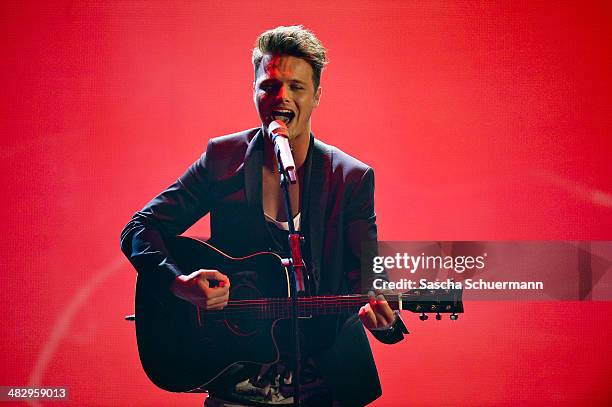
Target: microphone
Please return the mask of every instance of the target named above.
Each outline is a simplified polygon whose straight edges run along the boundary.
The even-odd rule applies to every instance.
[[[276,120],[271,122],[268,128],[268,133],[273,143],[276,157],[281,170],[285,174],[286,174],[291,184],[295,184],[297,181],[294,159],[289,145],[288,130],[286,124],[281,120]]]

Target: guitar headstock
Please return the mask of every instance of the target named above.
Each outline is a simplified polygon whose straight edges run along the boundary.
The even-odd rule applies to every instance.
[[[420,313],[420,319],[424,321],[428,319],[428,314],[435,314],[437,320],[441,320],[441,314],[451,314],[449,319],[454,320],[458,319],[458,313],[463,313],[464,311],[462,300],[462,289],[415,289],[404,293],[397,295],[397,304],[392,304],[393,308],[407,310],[416,313]]]

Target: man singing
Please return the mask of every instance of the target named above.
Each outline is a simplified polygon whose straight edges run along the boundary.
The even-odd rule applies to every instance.
[[[311,132],[311,114],[321,101],[320,76],[326,61],[326,51],[315,35],[301,26],[281,27],[261,33],[251,56],[254,68],[253,98],[261,123],[259,127],[211,139],[204,154],[172,185],[135,214],[121,234],[121,247],[151,292],[171,292],[174,296],[200,307],[203,311],[223,309],[232,298],[231,279],[218,270],[200,270],[190,273],[181,269],[164,244],[164,237],[180,235],[205,214],[210,213],[211,231],[210,243],[235,257],[262,251],[287,252],[288,221],[304,236],[303,254],[313,285],[313,295],[335,295],[361,292],[361,250],[363,242],[376,242],[377,236],[374,207],[374,174],[370,167],[336,148],[316,140]],[[378,296],[362,307],[357,315],[347,315],[316,317],[302,324],[301,401],[304,406],[359,406],[367,404],[381,395],[379,379],[363,326],[369,329],[377,339],[385,343],[397,343],[407,332],[397,313],[393,312],[383,297]],[[266,406],[292,403],[292,358],[282,357],[278,363],[263,366],[254,374],[229,376],[211,390],[205,406]],[[297,182],[290,185],[291,219],[287,218],[274,146],[267,131],[274,120],[285,126],[297,171]]]

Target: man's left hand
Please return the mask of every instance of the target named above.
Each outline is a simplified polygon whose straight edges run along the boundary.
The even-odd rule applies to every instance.
[[[375,298],[374,293],[370,293],[369,303],[361,307],[359,311],[359,317],[365,327],[371,330],[374,329],[384,328],[389,326],[395,321],[395,315],[382,294],[380,294]]]

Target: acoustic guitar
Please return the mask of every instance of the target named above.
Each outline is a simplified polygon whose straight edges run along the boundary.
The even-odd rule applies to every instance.
[[[235,366],[272,364],[279,360],[282,332],[291,315],[291,303],[289,281],[290,276],[279,255],[271,252],[261,252],[240,258],[234,258],[205,242],[188,237],[178,236],[167,240],[166,245],[181,269],[188,273],[201,269],[217,269],[229,276],[231,283],[229,302],[223,310],[203,310],[171,294],[161,297],[145,287],[141,277],[137,278],[136,295],[136,332],[140,360],[147,375],[156,386],[171,392],[200,392],[209,390],[234,371]],[[460,290],[413,290],[402,294],[384,295],[392,309],[405,310],[421,314],[421,319],[426,319],[428,313],[435,313],[438,320],[443,312],[451,315],[451,320],[464,311]],[[297,299],[300,318],[310,319],[321,316],[357,312],[361,306],[368,302],[368,295],[349,295],[301,296]]]

